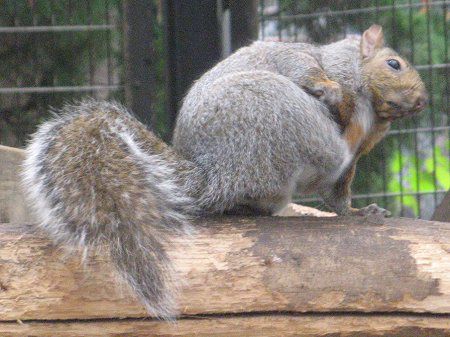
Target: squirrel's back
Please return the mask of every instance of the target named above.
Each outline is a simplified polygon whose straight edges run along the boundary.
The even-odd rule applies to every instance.
[[[221,77],[229,75],[233,73],[245,71],[268,71],[281,74],[286,63],[296,61],[298,67],[302,69],[302,62],[309,62],[309,60],[301,57],[309,56],[320,63],[321,61],[321,49],[310,44],[304,43],[269,42],[261,41],[255,41],[250,45],[241,48],[202,75],[201,80],[194,83],[194,87],[197,86],[196,90],[190,90],[189,94],[194,91],[199,91]]]

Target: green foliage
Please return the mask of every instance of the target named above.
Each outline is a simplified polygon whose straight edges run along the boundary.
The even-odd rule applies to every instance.
[[[389,170],[393,178],[389,182],[388,188],[390,192],[398,193],[402,191],[407,193],[428,192],[433,192],[436,190],[448,190],[450,187],[449,165],[450,163],[448,154],[444,153],[439,145],[434,148],[434,155],[430,155],[424,160],[419,160],[414,153],[401,153],[397,150],[393,152],[393,159],[389,164]],[[400,204],[403,200],[403,207],[407,207],[416,214],[420,212],[417,198],[410,196],[404,196],[402,201],[400,197],[394,198],[395,206],[398,210],[402,205]],[[398,160],[394,160],[401,157],[403,164]],[[447,140],[447,149],[449,148],[450,142]],[[414,163],[420,163],[418,167]]]

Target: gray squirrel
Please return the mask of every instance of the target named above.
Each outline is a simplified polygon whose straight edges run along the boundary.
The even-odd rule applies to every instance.
[[[214,213],[251,211],[255,214],[274,214],[286,205],[294,191],[319,193],[330,207],[339,214],[389,213],[374,204],[358,210],[350,207],[350,187],[357,159],[384,136],[392,120],[421,111],[426,104],[427,94],[418,74],[411,65],[391,49],[385,47],[381,27],[373,24],[360,38],[350,38],[320,47],[305,44],[258,42],[241,49],[209,71],[194,84],[185,98],[176,125],[173,147],[166,145],[119,104],[89,100],[63,107],[54,118],[41,125],[27,146],[22,179],[42,227],[56,243],[69,247],[81,247],[87,251],[101,247],[106,248],[119,272],[130,285],[151,315],[168,319],[176,315],[177,282],[164,247],[171,243],[171,237],[191,232],[190,219],[195,216]]]

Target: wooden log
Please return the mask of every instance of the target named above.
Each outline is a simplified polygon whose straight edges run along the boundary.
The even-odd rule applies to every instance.
[[[24,150],[13,148],[0,145],[0,222],[21,223],[33,221],[31,213],[25,203],[19,176],[20,166],[24,157]]]
[[[137,319],[117,321],[63,322],[51,322],[0,323],[0,336],[17,337],[29,336],[38,337],[78,337],[131,336],[136,337],[161,336],[232,337],[250,336],[267,337],[291,336],[304,337],[336,336],[357,337],[393,336],[402,337],[408,336],[421,337],[438,337],[449,336],[450,323],[447,317],[418,317],[413,315],[388,317],[379,315],[358,316],[346,315],[331,316],[323,315],[296,316],[279,314],[269,316],[263,315],[255,317],[202,317],[187,319],[182,319],[175,323]]]
[[[450,224],[407,219],[387,219],[352,217],[314,218],[310,217],[292,218],[261,217],[257,218],[202,219],[197,224],[197,232],[189,240],[179,238],[167,249],[183,284],[179,300],[181,315],[269,312],[279,311],[292,313],[315,312],[381,312],[450,313]],[[122,317],[146,317],[144,309],[132,296],[126,285],[116,282],[116,273],[111,267],[106,256],[96,255],[83,265],[78,255],[70,257],[61,249],[55,249],[45,237],[31,231],[31,226],[2,224],[0,228],[0,320],[88,319]]]

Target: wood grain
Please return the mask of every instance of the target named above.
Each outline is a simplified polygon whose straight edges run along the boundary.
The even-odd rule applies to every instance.
[[[168,250],[183,285],[179,298],[181,315],[240,313],[279,311],[296,313],[349,311],[368,312],[385,312],[450,313],[450,224],[407,219],[386,219],[354,217],[314,218],[284,218],[280,217],[203,219],[197,222],[197,232],[189,239],[177,238]],[[120,283],[106,256],[97,254],[83,264],[78,254],[67,256],[63,249],[54,247],[41,233],[32,233],[32,226],[4,224],[0,226],[0,320],[89,319],[123,317],[145,317],[146,313],[124,284]]]
[[[33,221],[33,218],[31,213],[26,205],[23,192],[21,187],[19,174],[21,165],[25,154],[23,150],[0,145],[0,222],[17,223],[21,223]]]

